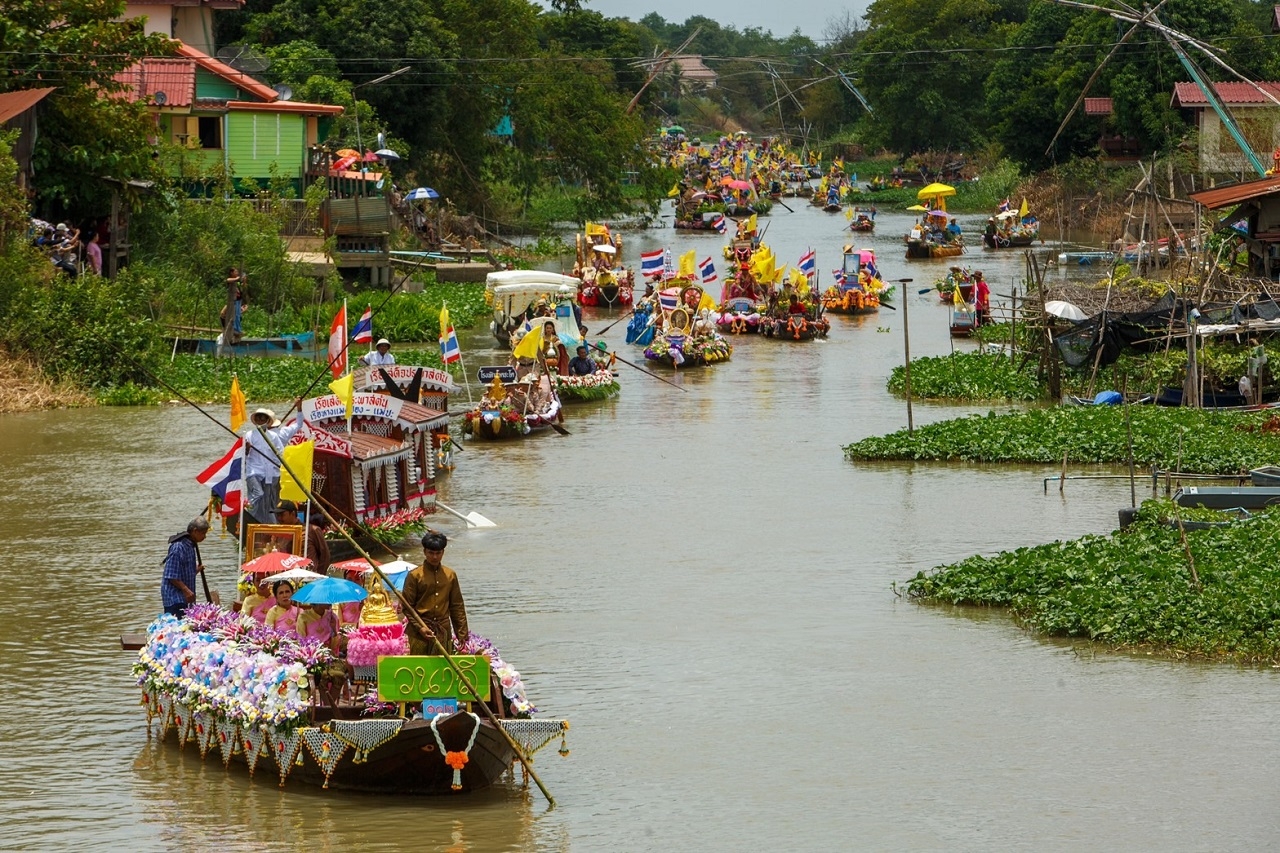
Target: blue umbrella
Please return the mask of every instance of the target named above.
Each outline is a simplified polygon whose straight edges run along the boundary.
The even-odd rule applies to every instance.
[[[341,578],[326,577],[304,586],[293,595],[293,601],[302,604],[337,604],[361,601],[367,597],[367,591],[360,585]]]
[[[433,189],[428,187],[418,187],[408,192],[404,197],[406,201],[428,200],[440,198],[439,193]]]

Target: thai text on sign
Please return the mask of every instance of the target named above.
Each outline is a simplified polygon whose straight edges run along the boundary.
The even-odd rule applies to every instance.
[[[453,655],[453,661],[466,679],[462,682],[443,656],[387,656],[378,660],[378,699],[384,702],[417,702],[425,699],[454,698],[463,701],[488,700],[490,693],[490,664],[487,658],[477,655]]]

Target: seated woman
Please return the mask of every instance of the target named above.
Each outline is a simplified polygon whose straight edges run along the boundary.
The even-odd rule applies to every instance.
[[[270,586],[264,575],[256,578],[256,590],[246,596],[240,607],[241,614],[250,616],[260,623],[264,623],[268,612],[276,603],[271,591]]]
[[[264,624],[286,634],[295,634],[298,615],[298,610],[292,602],[293,585],[288,581],[281,580],[276,582],[273,587],[275,605],[267,612]]]
[[[299,639],[310,640],[328,646],[334,651],[338,651],[341,635],[338,614],[327,604],[313,604],[298,614],[296,622],[296,632]]]

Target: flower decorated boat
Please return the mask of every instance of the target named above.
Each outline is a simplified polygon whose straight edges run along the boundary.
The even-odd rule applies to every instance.
[[[733,347],[715,330],[715,303],[700,286],[687,279],[677,279],[677,286],[666,288],[657,294],[658,313],[655,320],[655,333],[644,354],[646,359],[677,368],[715,364],[730,359]]]
[[[607,399],[618,394],[621,387],[612,371],[607,366],[603,366],[595,372],[587,375],[567,375],[553,374],[553,380],[562,403],[583,402]]]
[[[822,314],[821,301],[811,293],[803,297],[798,297],[795,302],[779,300],[773,312],[761,319],[760,331],[767,338],[789,341],[809,341],[819,338],[825,338],[830,331],[830,324]],[[791,305],[797,306],[801,310],[791,311]]]
[[[892,287],[887,287],[879,275],[873,250],[867,249],[856,250],[849,246],[844,246],[842,269],[833,271],[835,283],[822,294],[823,312],[850,315],[860,315],[878,312],[883,298],[892,292]]]
[[[937,242],[924,238],[914,239],[908,236],[904,239],[906,246],[906,259],[924,259],[950,257],[962,255],[964,251],[963,245],[957,242]]]
[[[549,376],[545,373],[537,376],[531,375],[519,381],[506,383],[496,375],[476,407],[465,413],[462,420],[463,436],[481,440],[500,440],[517,439],[551,427],[563,420],[561,400]]]
[[[485,301],[493,308],[493,319],[490,325],[491,332],[501,347],[510,348],[512,344],[512,334],[533,317],[554,313],[557,304],[574,299],[582,282],[576,277],[535,270],[509,270],[489,273],[486,279]]]
[[[584,306],[613,307],[625,307],[632,304],[634,291],[634,272],[623,265],[621,259],[622,240],[620,235],[612,235],[607,225],[587,222],[584,233],[576,236],[576,261],[572,275],[578,279],[577,302]]]
[[[934,282],[934,287],[938,294],[941,302],[952,305],[956,300],[955,292],[959,289],[961,302],[969,303],[973,301],[974,281],[973,272],[969,266],[950,266],[947,276]]]
[[[527,700],[520,677],[488,641],[474,635],[453,659],[464,677],[458,680],[442,656],[380,656],[373,680],[350,681],[325,646],[297,640],[216,605],[196,605],[181,619],[166,615],[154,621],[143,638],[122,637],[125,647],[140,650],[134,669],[148,723],[160,740],[197,751],[201,758],[277,776],[282,787],[290,780],[332,789],[398,794],[447,794],[486,789],[513,767],[512,739],[529,755],[556,738],[568,730],[566,721],[531,719],[536,710]],[[487,705],[497,723],[474,711],[480,702]]]

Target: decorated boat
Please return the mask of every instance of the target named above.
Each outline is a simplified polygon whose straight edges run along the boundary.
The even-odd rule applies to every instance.
[[[984,247],[990,249],[1002,249],[1028,247],[1039,237],[1039,223],[1037,218],[1029,212],[1027,203],[1024,197],[1019,209],[1012,209],[1007,198],[1001,205],[1000,209],[994,216],[989,218],[983,236]]]
[[[556,386],[547,372],[537,371],[515,381],[507,382],[499,375],[495,375],[478,404],[463,415],[461,429],[465,437],[491,441],[517,439],[551,428],[563,420],[562,405]]]
[[[719,210],[700,210],[685,218],[678,217],[674,220],[673,227],[678,230],[686,230],[704,232],[724,233],[726,226],[726,217]]]
[[[621,258],[621,235],[611,234],[608,225],[588,222],[583,233],[576,237],[576,260],[572,275],[579,280],[577,299],[580,306],[625,307],[632,305],[634,286],[634,273],[623,264]]]
[[[688,280],[677,279],[679,284],[658,292],[653,336],[644,353],[646,359],[677,368],[715,364],[730,359],[733,347],[715,330],[714,302],[701,286]]]
[[[972,269],[968,266],[961,267],[952,265],[944,278],[935,281],[934,288],[942,302],[950,304],[956,301],[955,293],[958,288],[960,292],[960,301],[968,303],[973,301],[974,283],[974,275]]]
[[[924,238],[913,238],[909,236],[905,239],[907,259],[923,259],[953,257],[963,254],[964,248],[962,244],[957,242],[939,242]]]
[[[875,224],[873,219],[870,214],[859,211],[855,211],[854,216],[849,226],[850,231],[864,233],[873,232]]]
[[[486,277],[485,301],[493,308],[493,319],[489,328],[500,346],[510,349],[512,334],[533,317],[553,314],[557,305],[572,301],[577,295],[582,281],[575,277],[534,270],[511,270],[491,273]]]
[[[453,658],[408,655],[407,641],[379,581],[371,581],[360,622],[347,637],[345,662],[325,644],[261,625],[254,618],[209,604],[192,606],[182,619],[163,614],[143,634],[122,636],[123,648],[140,651],[134,669],[149,730],[162,742],[195,752],[204,760],[277,776],[281,787],[297,782],[327,789],[396,794],[459,794],[488,788],[514,767],[516,743],[527,757],[559,736],[563,755],[566,720],[536,720],[518,672],[504,661],[490,642],[473,634]]]
[[[760,332],[767,338],[789,341],[807,341],[826,337],[830,329],[830,323],[823,315],[821,300],[810,290],[801,291],[789,287],[783,289],[770,312],[760,320]]]
[[[855,249],[851,246],[844,246],[842,268],[834,271],[835,283],[822,294],[823,312],[850,315],[859,315],[879,312],[882,298],[886,298],[893,289],[885,285],[878,272],[875,261],[874,251],[870,249]]]
[[[603,366],[593,373],[582,375],[568,375],[552,374],[555,386],[562,403],[586,402],[606,399],[617,395],[621,387],[615,373],[607,367]]]

